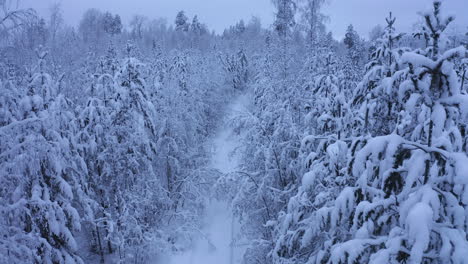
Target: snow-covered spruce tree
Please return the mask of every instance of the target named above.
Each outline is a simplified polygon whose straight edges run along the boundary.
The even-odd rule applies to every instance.
[[[100,63],[96,63],[96,58],[97,56],[95,52],[87,52],[85,56],[80,61],[80,65],[74,74],[73,79],[76,83],[76,87],[78,87],[81,89],[90,89],[89,92],[93,93],[97,92],[96,81],[97,76],[98,78],[98,73],[103,71],[104,65]],[[72,91],[72,95],[75,100],[81,105],[86,103],[87,98],[83,96],[75,91]]]
[[[228,83],[233,86],[233,88],[237,90],[244,91],[247,85],[250,78],[249,65],[246,54],[242,48],[237,53],[230,55],[226,55],[223,57],[219,57],[223,65],[224,70],[228,76]]]
[[[153,41],[152,46],[151,53],[151,57],[147,75],[151,77],[149,83],[151,87],[151,93],[154,101],[160,96],[161,88],[165,83],[165,79],[167,76],[168,67],[167,58],[162,49],[161,45],[155,41]]]
[[[175,22],[176,27],[176,31],[181,31],[186,32],[189,30],[190,24],[188,21],[188,17],[186,16],[184,11],[179,11],[176,17]]]
[[[206,25],[200,22],[197,15],[195,15],[192,20],[192,22],[190,25],[190,31],[189,29],[191,42],[190,48],[202,48],[202,40],[204,36],[208,33],[208,30]]]
[[[312,97],[308,105],[310,110],[305,119],[305,126],[308,134],[319,139],[331,138],[340,140],[349,136],[351,132],[351,125],[352,115],[348,99],[351,92],[347,87],[341,85],[343,78],[346,78],[339,69],[337,61],[337,55],[328,48],[322,48],[320,51],[321,55],[317,57],[319,64],[319,70],[315,79],[314,85],[311,90]]]
[[[111,242],[109,236],[111,228],[109,216],[104,208],[110,208],[108,197],[104,196],[106,183],[104,180],[102,167],[105,161],[99,154],[103,152],[106,146],[105,142],[107,138],[105,134],[109,124],[109,113],[102,100],[97,97],[90,96],[79,116],[80,127],[80,131],[78,135],[78,141],[81,145],[80,154],[83,158],[87,168],[87,183],[89,187],[87,191],[90,196],[95,200],[93,211],[96,218],[90,219],[86,219],[87,224],[91,224],[91,236],[92,240],[91,245],[91,251],[100,255],[102,260],[106,252],[111,252],[112,248]]]
[[[328,136],[334,134],[338,140],[347,136],[347,128],[349,112],[347,100],[347,95],[351,93],[340,85],[340,78],[335,74],[338,70],[335,55],[331,51],[326,55],[321,57],[321,64],[320,68],[324,70],[316,77],[314,88],[312,90],[313,97],[311,106],[311,110],[306,119],[314,128],[313,135]]]
[[[89,88],[85,92],[88,99],[83,106],[79,109],[80,113],[78,117],[80,128],[77,138],[80,145],[80,155],[83,159],[86,165],[87,171],[87,175],[86,179],[88,187],[86,191],[94,201],[92,209],[95,217],[84,219],[85,230],[89,231],[91,252],[98,254],[103,262],[105,255],[113,253],[114,249],[110,236],[113,231],[112,220],[109,210],[112,206],[108,195],[106,195],[110,187],[108,179],[105,177],[104,168],[106,161],[102,153],[110,146],[111,142],[107,132],[111,130],[111,114],[115,110],[117,95],[115,88],[114,74],[117,70],[118,66],[115,49],[111,45],[106,54],[98,63],[97,72],[88,74],[91,79]]]
[[[342,68],[341,70],[343,75],[340,86],[344,89],[348,91],[353,91],[356,87],[363,74],[365,54],[363,43],[358,33],[354,29],[353,25],[349,25],[346,31],[345,37],[343,43],[346,48],[346,55],[343,62],[341,66]]]
[[[55,96],[54,91],[55,82],[46,72],[44,65],[47,52],[38,51],[39,65],[29,82],[27,94],[20,101],[17,120],[0,127],[0,157],[1,209],[0,220],[2,225],[0,243],[0,263],[84,263],[78,255],[78,247],[75,235],[81,228],[79,210],[90,212],[83,189],[87,185],[82,177],[85,169],[82,161],[77,153],[77,146],[74,140],[76,120],[70,102],[61,95]]]
[[[312,225],[319,227],[315,234],[324,234],[323,239],[312,243],[318,244],[310,254],[309,263],[350,263],[354,262],[377,263],[466,263],[465,254],[468,249],[466,236],[467,228],[467,186],[468,182],[466,178],[468,157],[462,150],[460,126],[468,119],[467,95],[460,92],[460,83],[453,66],[452,61],[457,57],[467,57],[466,50],[462,47],[442,52],[439,47],[439,38],[453,18],[442,18],[441,13],[441,1],[434,1],[433,10],[423,14],[425,23],[424,27],[430,31],[430,44],[425,52],[405,52],[400,59],[401,70],[395,71],[394,76],[401,76],[404,80],[399,84],[398,99],[402,106],[396,131],[391,134],[357,141],[350,146],[348,172],[344,177],[348,186],[341,191],[331,206],[319,209],[323,212]]]
[[[0,90],[3,92],[0,96],[0,126],[4,126],[10,124],[18,119],[19,102],[20,98],[18,88],[16,84],[15,77],[15,70],[13,65],[4,64],[0,64]]]
[[[306,127],[311,126],[311,135],[304,138],[301,144],[301,159],[304,163],[299,165],[305,170],[310,170],[303,177],[295,195],[289,199],[287,208],[279,214],[278,221],[274,231],[275,248],[270,253],[275,263],[306,263],[309,257],[309,253],[316,249],[315,241],[323,240],[323,234],[317,233],[318,225],[314,226],[316,219],[322,216],[325,212],[320,208],[328,206],[333,199],[347,183],[344,177],[346,172],[348,144],[341,140],[350,134],[350,117],[351,112],[346,98],[346,92],[341,88],[339,78],[335,75],[337,68],[334,54],[330,52],[326,55],[318,56],[322,60],[319,68],[323,70],[318,75],[312,91],[311,111],[306,118]]]
[[[295,17],[297,6],[294,0],[273,0],[277,11],[275,15],[275,21],[273,25],[275,34],[273,36],[273,49],[274,49],[277,67],[276,72],[278,81],[282,79],[285,83],[286,82],[291,72],[291,62],[293,57],[291,51],[292,32],[294,27],[296,24]],[[285,89],[286,83],[275,89]]]
[[[119,63],[118,61],[118,57],[115,45],[111,42],[108,47],[106,52],[104,56],[103,55],[99,61],[99,69],[98,73],[100,73],[100,75],[108,74],[112,77],[114,77],[117,72]]]
[[[106,147],[99,157],[103,159],[101,181],[105,183],[105,189],[101,191],[101,196],[107,198],[108,207],[104,208],[106,217],[106,225],[110,225],[113,232],[108,236],[111,241],[109,248],[110,253],[117,252],[120,260],[125,261],[131,260],[139,262],[144,261],[153,254],[157,243],[153,241],[158,225],[160,199],[165,193],[155,173],[155,162],[157,134],[155,109],[149,98],[145,81],[141,75],[144,65],[130,54],[134,54],[132,44],[127,44],[126,51],[127,55],[122,62],[114,79],[116,91],[112,108],[109,113],[110,122],[106,137]]]
[[[308,171],[304,175],[296,194],[289,199],[287,208],[279,214],[274,233],[275,248],[270,252],[274,263],[292,264],[295,263],[309,263],[311,255],[321,247],[323,242],[327,238],[327,234],[323,230],[328,223],[327,216],[329,212],[328,207],[333,205],[333,200],[348,183],[345,177],[347,161],[348,144],[345,142],[332,137],[326,138],[318,138],[310,136],[304,139],[302,143],[302,152],[312,149],[308,156],[304,160],[304,164],[300,164]]]
[[[354,133],[360,134],[383,135],[391,133],[395,128],[400,107],[397,99],[397,88],[399,84],[399,77],[394,73],[399,70],[398,60],[401,54],[408,49],[398,47],[398,42],[403,35],[395,32],[395,24],[396,20],[391,13],[386,19],[387,25],[381,38],[377,39],[374,52],[371,55],[371,60],[366,66],[367,71],[363,79],[357,86],[353,93],[353,106],[357,107],[356,121],[355,125],[359,127]]]

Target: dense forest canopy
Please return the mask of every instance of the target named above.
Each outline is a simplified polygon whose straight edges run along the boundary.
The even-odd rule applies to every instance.
[[[42,17],[33,9],[20,9],[15,0],[0,0],[0,263],[168,263],[167,257],[190,251],[203,234],[209,199],[223,201],[241,225],[230,246],[242,248],[242,264],[357,263],[468,263],[468,42],[468,33],[450,30],[456,19],[445,14],[443,1],[435,0],[414,17],[420,17],[412,32],[398,31],[399,21],[391,12],[366,36],[360,36],[350,24],[343,39],[338,40],[327,29],[326,0],[274,0],[274,24],[264,26],[257,17],[241,21],[216,34],[197,15],[189,16],[183,10],[173,15],[173,21],[136,15],[127,23],[117,14],[95,9],[86,10],[76,28],[66,24],[60,4],[51,5],[49,17]],[[227,174],[213,166],[212,140],[223,127],[229,129],[237,144],[232,150],[238,157],[235,169]],[[235,103],[241,97],[245,109],[232,111],[227,106]]]

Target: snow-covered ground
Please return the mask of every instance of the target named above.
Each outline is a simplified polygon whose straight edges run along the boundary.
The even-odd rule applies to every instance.
[[[242,252],[242,248],[234,247],[231,246],[232,239],[238,231],[239,224],[232,215],[231,209],[227,203],[214,200],[208,202],[207,207],[207,212],[205,218],[205,227],[202,231],[206,237],[201,236],[197,241],[192,249],[181,255],[173,256],[170,264],[233,264],[240,263]],[[211,163],[212,168],[218,170],[222,173],[229,173],[235,171],[238,165],[237,157],[233,153],[239,142],[238,138],[229,126],[225,125],[218,131],[217,135],[213,140],[214,149]],[[228,115],[232,114],[243,109],[247,101],[246,97],[239,97],[231,106]]]

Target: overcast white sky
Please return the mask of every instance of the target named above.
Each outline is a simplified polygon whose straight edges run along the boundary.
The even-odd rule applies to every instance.
[[[151,18],[166,17],[172,23],[176,14],[180,10],[185,10],[190,17],[197,14],[202,21],[218,32],[242,19],[247,20],[253,15],[260,17],[264,26],[272,24],[274,10],[270,0],[21,0],[23,6],[33,7],[42,15],[47,16],[50,5],[55,2],[61,3],[66,20],[69,24],[77,25],[85,10],[92,7],[120,14],[126,24],[133,14],[142,14]],[[433,0],[327,0],[331,2],[324,8],[324,12],[330,16],[328,27],[338,39],[342,37],[347,26],[352,23],[360,34],[367,37],[369,31],[377,24],[384,24],[384,17],[392,10],[398,20],[397,27],[404,31],[408,31],[417,19],[416,13],[427,8]],[[455,15],[458,26],[466,28],[468,24],[468,0],[444,0],[445,9],[449,13]]]

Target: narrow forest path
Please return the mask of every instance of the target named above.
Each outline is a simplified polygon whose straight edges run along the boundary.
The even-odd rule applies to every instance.
[[[205,218],[205,226],[202,231],[207,236],[198,238],[193,248],[181,255],[173,256],[169,264],[235,264],[240,263],[242,254],[242,249],[230,246],[233,238],[238,232],[239,224],[233,216],[230,206],[225,202],[214,200],[207,201],[207,208]],[[211,168],[217,170],[222,173],[230,173],[235,171],[239,163],[237,156],[232,154],[239,144],[239,138],[228,125],[223,124],[212,141],[214,150],[211,160]],[[228,118],[237,112],[244,110],[247,103],[246,97],[242,96],[235,100],[228,109],[226,116]]]

